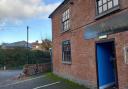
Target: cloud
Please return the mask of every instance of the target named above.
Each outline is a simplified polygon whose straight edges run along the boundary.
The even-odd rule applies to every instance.
[[[38,18],[47,18],[50,13],[60,4],[60,2],[51,4],[45,4],[44,0],[0,0],[0,23],[4,23],[9,21],[12,22],[18,22],[29,19]]]

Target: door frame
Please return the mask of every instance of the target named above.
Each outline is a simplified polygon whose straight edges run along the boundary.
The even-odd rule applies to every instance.
[[[114,63],[115,64],[115,68],[116,76],[115,74],[116,79],[115,83],[116,81],[116,85],[117,89],[119,88],[118,77],[117,63],[116,49],[116,46],[115,39],[104,39],[102,40],[96,41],[95,44],[95,55],[96,67],[96,71],[97,81],[97,85],[98,89],[99,89],[100,85],[99,87],[99,75],[98,71],[99,73],[98,68],[98,63],[97,59],[98,61],[97,56],[97,44],[102,43],[114,42],[114,47],[115,55],[115,59],[116,59]]]

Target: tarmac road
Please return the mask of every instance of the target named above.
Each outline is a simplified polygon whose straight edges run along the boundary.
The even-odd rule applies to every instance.
[[[14,78],[22,72],[19,70],[15,70],[17,71],[0,71],[0,89],[73,89],[69,87],[72,87],[66,83],[65,82],[61,80],[59,81],[53,80],[48,77],[47,76],[46,74],[32,77],[27,78],[23,79],[12,79]],[[79,88],[82,89],[87,89],[85,88]],[[80,89],[76,87],[75,89]]]
[[[4,71],[0,71],[0,89],[64,89],[59,87],[61,87],[60,82],[56,81],[52,81],[46,78],[46,75],[38,76],[32,77],[34,78],[30,78],[23,80],[17,80],[13,79],[16,78],[21,72],[21,70],[8,70]]]
[[[22,71],[20,70],[4,70],[6,71],[0,70],[0,86],[5,84],[9,82],[12,82],[12,79],[18,76]]]

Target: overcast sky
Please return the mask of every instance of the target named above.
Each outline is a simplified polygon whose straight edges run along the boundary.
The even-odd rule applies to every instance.
[[[51,22],[49,18],[48,19],[49,14],[64,0],[0,0],[0,43],[7,42],[14,42],[24,40],[26,40],[26,26],[28,25],[30,28],[30,34],[29,41],[31,42],[37,40],[41,40],[41,38],[47,38],[51,39],[52,36],[51,31]]]

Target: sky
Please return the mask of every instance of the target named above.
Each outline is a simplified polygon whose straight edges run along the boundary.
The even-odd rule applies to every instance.
[[[28,25],[29,27],[29,42],[35,42],[37,40],[46,39],[44,38],[52,39],[52,34],[51,21],[48,17],[63,0],[0,0],[0,44],[3,43],[9,43],[26,40],[26,30]]]

